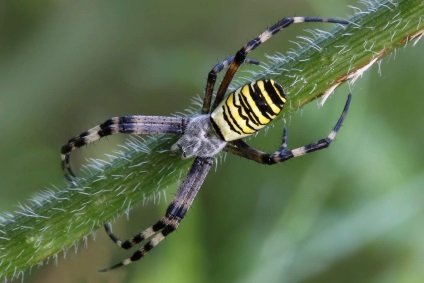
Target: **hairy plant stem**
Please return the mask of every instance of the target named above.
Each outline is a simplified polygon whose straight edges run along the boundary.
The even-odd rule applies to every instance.
[[[193,160],[182,160],[179,155],[170,153],[169,149],[177,138],[162,135],[143,140],[134,138],[129,140],[110,162],[103,162],[95,160],[87,167],[89,172],[82,178],[78,178],[75,186],[42,192],[22,206],[20,210],[7,214],[0,219],[0,279],[17,277],[30,267],[40,263],[75,244],[110,220],[120,215],[149,198],[160,197],[161,190],[181,179]],[[397,1],[377,1],[362,10],[357,9],[355,16],[349,20],[353,23],[345,27],[340,26],[329,32],[313,32],[315,39],[307,40],[305,46],[284,56],[280,55],[273,56],[268,67],[261,72],[255,75],[255,79],[272,78],[282,84],[289,95],[289,102],[281,115],[286,116],[311,101],[321,96],[326,96],[342,83],[354,80],[373,64],[399,46],[403,46],[412,40],[418,40],[424,33],[424,2],[420,0],[401,0]]]

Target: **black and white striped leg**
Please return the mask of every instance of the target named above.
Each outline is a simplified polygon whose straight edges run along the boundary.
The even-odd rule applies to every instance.
[[[253,160],[260,163],[271,165],[283,162],[289,159],[297,157],[319,150],[326,148],[329,146],[336,136],[347,114],[351,99],[351,94],[349,94],[342,113],[333,129],[327,137],[319,140],[319,141],[300,147],[291,150],[287,150],[287,129],[284,127],[283,136],[283,144],[277,151],[271,154],[260,151],[248,145],[245,141],[239,140],[232,142],[233,145],[227,145],[225,149],[227,151],[245,158]]]
[[[213,158],[210,157],[206,158],[197,157],[187,175],[177,191],[172,201],[168,207],[164,217],[155,224],[127,241],[122,242],[116,235],[112,233],[108,224],[105,227],[107,233],[114,243],[115,242],[120,248],[128,249],[145,240],[150,240],[139,249],[130,257],[110,267],[98,271],[103,272],[108,271],[118,267],[127,265],[142,258],[146,254],[157,245],[166,237],[171,233],[175,231],[186,214],[199,190],[203,182],[213,163]]]
[[[221,102],[235,74],[238,70],[241,64],[246,60],[247,54],[269,39],[278,32],[287,27],[293,24],[298,23],[314,22],[331,23],[341,24],[346,25],[350,23],[346,20],[329,18],[309,17],[288,17],[284,18],[274,25],[269,28],[254,39],[250,41],[245,45],[235,54],[234,59],[229,66],[227,71],[221,83],[217,92],[216,98],[211,109],[215,109],[217,105]]]
[[[229,57],[223,61],[215,65],[211,70],[208,75],[206,87],[205,91],[205,95],[203,104],[201,114],[205,114],[209,113],[214,88],[217,76],[222,70],[228,67],[233,60],[235,56],[231,56]],[[259,61],[247,58],[244,61],[244,63],[256,65],[258,65],[261,63]]]
[[[127,134],[160,134],[164,133],[171,134],[183,134],[188,121],[186,118],[158,116],[140,116],[132,116],[114,117],[109,119],[103,123],[91,129],[86,131],[75,137],[70,139],[67,144],[63,145],[61,149],[61,159],[62,167],[65,178],[72,182],[71,176],[76,177],[70,165],[70,153],[76,149],[93,142],[103,137],[120,133]]]

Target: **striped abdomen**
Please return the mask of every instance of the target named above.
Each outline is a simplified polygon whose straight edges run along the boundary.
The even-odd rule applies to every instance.
[[[278,115],[286,101],[284,91],[281,85],[270,79],[268,80],[260,80],[246,85],[229,94],[226,100],[222,101],[211,114],[211,119],[216,131],[226,141],[236,140],[253,134],[264,127]]]

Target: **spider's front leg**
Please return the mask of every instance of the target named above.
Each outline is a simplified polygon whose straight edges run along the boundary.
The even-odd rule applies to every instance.
[[[271,165],[283,162],[289,159],[294,158],[319,150],[326,148],[329,146],[336,136],[347,114],[351,99],[351,94],[349,94],[342,113],[333,129],[327,137],[310,144],[290,150],[287,149],[287,129],[284,127],[283,136],[283,142],[281,147],[275,152],[270,154],[258,150],[250,146],[242,140],[237,140],[231,143],[234,145],[228,145],[224,148],[227,151],[245,158],[253,160],[260,163]]]
[[[179,224],[185,216],[211,167],[213,162],[213,157],[197,157],[187,175],[177,191],[172,201],[168,207],[164,217],[155,224],[132,238],[123,242],[111,232],[109,224],[105,224],[105,229],[110,238],[114,242],[120,247],[124,249],[129,249],[135,245],[149,239],[149,241],[139,249],[130,257],[110,267],[98,271],[103,272],[111,270],[121,266],[127,265],[142,258],[147,253],[157,245],[167,236],[171,233],[176,230]]]
[[[134,116],[113,117],[107,120],[103,123],[91,129],[86,131],[75,137],[70,139],[61,149],[61,159],[62,167],[65,178],[71,182],[73,182],[72,177],[76,177],[70,165],[70,155],[72,151],[83,146],[98,140],[103,137],[120,133],[127,134],[159,134],[163,133],[174,134],[183,134],[186,126],[188,122],[188,118],[155,116],[143,116],[138,115]]]

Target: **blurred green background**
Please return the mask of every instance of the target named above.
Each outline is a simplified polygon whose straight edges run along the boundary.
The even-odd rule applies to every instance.
[[[423,109],[424,71],[423,40],[414,47],[410,44],[376,64],[354,85],[352,107],[339,136],[330,149],[277,166],[267,167],[232,156],[210,173],[190,212],[178,231],[139,263],[105,274],[96,273],[96,269],[114,263],[132,253],[119,250],[109,241],[102,230],[89,237],[87,248],[82,242],[76,255],[71,247],[63,260],[63,252],[42,267],[25,274],[25,282],[339,282],[421,282],[424,277],[424,225],[424,163],[423,159],[424,123]],[[130,1],[87,1],[17,0],[0,2],[0,191],[0,212],[12,212],[21,203],[42,189],[64,184],[59,164],[59,148],[67,139],[113,116],[129,114],[166,115],[187,109],[194,94],[202,95],[208,71],[218,61],[232,54],[247,41],[284,16],[298,15],[307,16],[349,17],[354,11],[347,5],[359,5],[354,1],[270,1]],[[320,108],[313,102],[287,120],[291,148],[325,137],[338,117],[350,88],[343,86]],[[128,220],[124,216],[114,223],[114,231],[126,238],[151,224],[163,214],[167,202],[162,201],[132,210]],[[282,52],[297,46],[291,42],[307,27],[298,25],[273,39],[254,53],[253,58],[263,60],[265,53]],[[113,137],[75,153],[75,162],[81,164],[88,157],[99,156],[114,150],[123,137]],[[251,142],[264,150],[272,151],[279,145],[283,122]],[[165,191],[169,202],[177,185]]]

